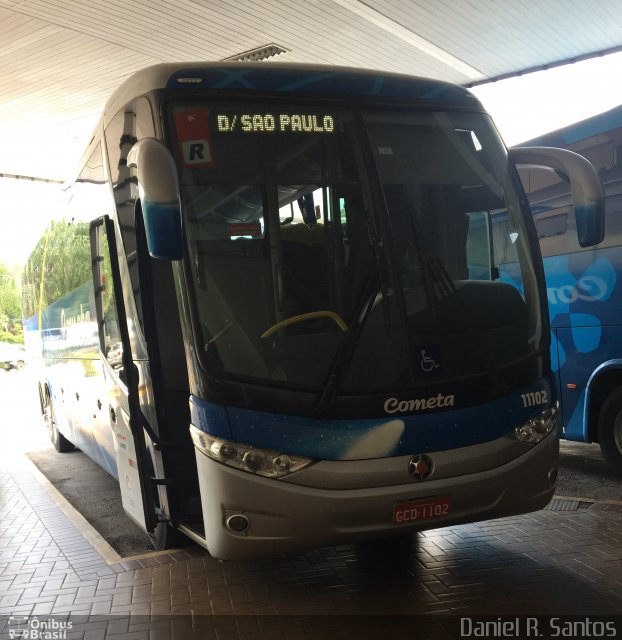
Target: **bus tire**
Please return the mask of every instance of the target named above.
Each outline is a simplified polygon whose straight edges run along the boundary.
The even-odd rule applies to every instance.
[[[160,551],[182,547],[189,544],[189,539],[178,530],[173,527],[169,522],[159,522],[154,531],[149,533],[150,540],[155,550]]]
[[[47,394],[46,404],[44,411],[44,418],[48,427],[48,433],[53,446],[60,453],[66,453],[74,450],[74,445],[60,433],[57,427],[51,398]]]
[[[609,464],[618,474],[622,475],[622,388],[618,388],[611,393],[604,402],[599,419],[598,440],[603,456]]]

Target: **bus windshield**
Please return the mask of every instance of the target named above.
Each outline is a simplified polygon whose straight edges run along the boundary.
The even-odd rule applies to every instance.
[[[170,112],[175,148],[181,170],[181,195],[198,339],[197,351],[208,373],[216,377],[322,393],[328,385],[337,394],[352,395],[484,380],[500,390],[512,367],[542,350],[541,310],[531,244],[514,173],[508,169],[507,155],[488,117],[480,113],[332,107],[311,105],[213,101],[172,104]],[[503,269],[512,264],[511,278]]]

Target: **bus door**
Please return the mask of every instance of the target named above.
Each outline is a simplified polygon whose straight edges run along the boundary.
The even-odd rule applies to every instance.
[[[139,371],[133,360],[122,288],[113,222],[107,215],[92,222],[90,228],[91,255],[99,340],[107,394],[108,412],[113,433],[123,507],[130,517],[147,531],[153,531],[157,523],[152,483],[149,476],[153,473],[153,465],[146,447],[145,430],[146,422],[139,403]]]

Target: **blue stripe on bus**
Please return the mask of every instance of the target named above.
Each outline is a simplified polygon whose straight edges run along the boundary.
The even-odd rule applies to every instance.
[[[479,101],[463,87],[424,78],[413,78],[343,70],[323,71],[316,69],[298,69],[241,67],[236,69],[224,68],[189,68],[176,71],[168,78],[166,89],[182,88],[187,92],[195,90],[215,89],[264,91],[310,93],[362,96],[368,95],[386,97],[412,99],[430,102],[438,101],[441,96],[444,104],[481,108]],[[196,78],[202,81],[190,83],[177,81],[186,78]]]
[[[616,107],[608,111],[555,131],[547,133],[531,140],[522,142],[517,146],[545,146],[564,147],[571,144],[594,136],[618,128],[622,119],[622,107]]]
[[[396,413],[383,418],[338,420],[326,420],[270,413],[232,407],[224,407],[192,397],[190,401],[192,423],[196,427],[212,435],[241,443],[314,458],[335,460],[376,458],[452,449],[487,442],[505,435],[545,409],[548,405],[525,407],[521,395],[544,390],[550,402],[552,390],[548,379],[542,379],[533,385],[487,404],[444,411],[406,415]]]

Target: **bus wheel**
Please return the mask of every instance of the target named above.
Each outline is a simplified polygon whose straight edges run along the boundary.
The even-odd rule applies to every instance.
[[[618,474],[622,474],[622,387],[612,392],[605,401],[600,414],[598,436],[600,448],[606,460]]]
[[[153,532],[149,533],[150,540],[155,550],[159,551],[187,546],[190,542],[189,539],[167,522],[159,522]]]
[[[47,424],[50,439],[55,449],[61,453],[66,453],[72,451],[74,448],[73,444],[58,431],[54,414],[51,398],[48,395],[44,411],[44,418]]]

